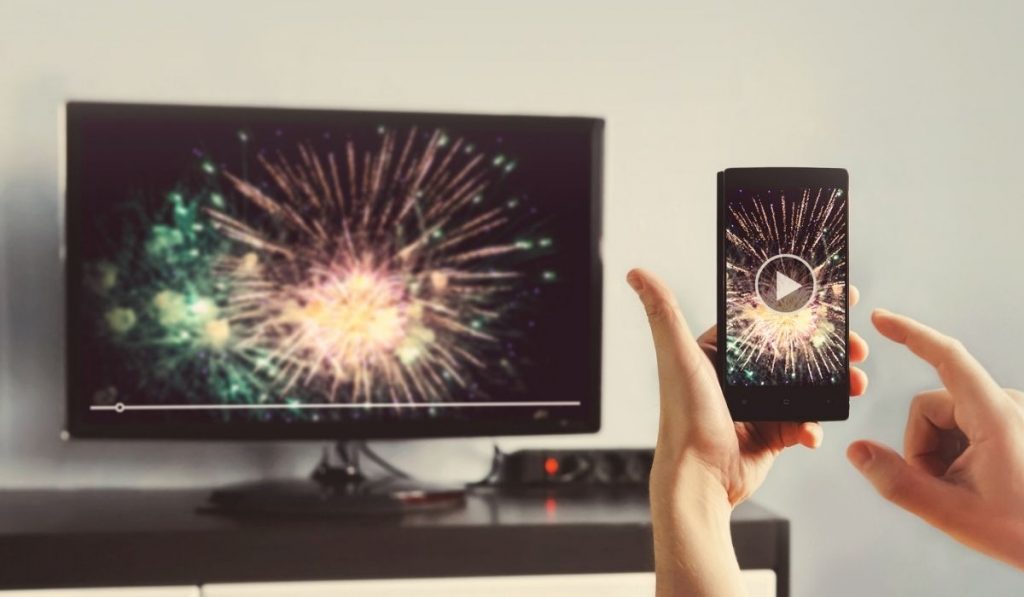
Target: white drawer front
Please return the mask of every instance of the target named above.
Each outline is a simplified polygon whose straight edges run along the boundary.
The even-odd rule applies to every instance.
[[[654,594],[654,573],[616,573],[600,574],[450,578],[430,579],[375,580],[318,582],[207,585],[202,588],[203,597],[401,597],[412,595],[420,597],[631,597]],[[743,574],[750,597],[775,597],[776,576],[772,570],[744,570]]]
[[[180,587],[135,587],[113,588],[67,589],[26,590],[12,591],[0,591],[0,597],[201,597],[200,588],[193,586],[182,586]]]

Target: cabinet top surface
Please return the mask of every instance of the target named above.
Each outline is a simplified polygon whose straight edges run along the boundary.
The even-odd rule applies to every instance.
[[[484,490],[470,491],[465,507],[446,511],[411,513],[400,516],[378,515],[324,519],[236,519],[197,512],[206,502],[209,490],[28,490],[0,492],[0,537],[14,535],[213,531],[280,528],[377,526],[383,529],[408,528],[499,527],[520,526],[541,527],[650,525],[648,498],[640,491],[600,491],[583,494],[562,494],[539,491],[514,494]],[[733,523],[782,520],[757,504],[744,503],[734,511]]]

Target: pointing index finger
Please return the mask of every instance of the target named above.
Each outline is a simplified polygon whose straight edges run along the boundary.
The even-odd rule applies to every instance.
[[[1008,397],[982,366],[959,341],[908,317],[896,314],[883,309],[876,309],[872,315],[872,320],[878,331],[891,340],[904,345],[915,354],[933,366],[957,403],[961,403],[966,407],[992,413],[999,412]]]

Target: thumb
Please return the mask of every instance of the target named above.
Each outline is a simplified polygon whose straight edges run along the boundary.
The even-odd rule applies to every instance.
[[[966,497],[961,489],[920,469],[911,466],[893,449],[875,442],[861,440],[853,443],[848,447],[847,456],[851,462],[871,483],[882,497],[922,518],[934,526],[948,532],[955,523],[955,517],[970,509],[964,502]]]
[[[627,281],[637,294],[646,311],[655,347],[663,405],[666,399],[676,402],[681,394],[691,400],[704,393],[690,391],[694,383],[704,383],[704,372],[708,365],[707,358],[693,337],[671,291],[662,281],[652,274],[641,269],[633,269],[627,276]]]

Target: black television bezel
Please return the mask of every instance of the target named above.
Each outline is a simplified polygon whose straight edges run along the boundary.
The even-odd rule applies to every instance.
[[[64,136],[61,157],[62,197],[62,235],[61,258],[64,271],[65,325],[65,432],[69,438],[100,439],[179,440],[339,440],[546,435],[596,433],[601,427],[601,381],[603,298],[603,266],[601,253],[603,206],[603,119],[589,117],[450,113],[281,107],[263,107],[80,101],[66,101],[60,130]],[[80,242],[81,206],[76,197],[79,174],[75,169],[74,158],[82,149],[76,128],[77,119],[99,113],[158,112],[168,110],[186,110],[198,113],[232,112],[236,115],[285,112],[292,118],[320,118],[331,115],[366,119],[375,124],[384,120],[400,124],[422,124],[423,120],[442,119],[447,126],[471,126],[475,123],[500,119],[512,126],[590,133],[591,169],[589,212],[590,252],[589,272],[592,343],[588,347],[589,376],[583,381],[582,416],[573,419],[454,421],[437,420],[423,421],[283,423],[225,423],[211,422],[174,424],[156,423],[107,424],[88,420],[84,401],[76,400],[74,389],[80,372],[74,362],[73,347],[78,345],[80,323],[74,305],[81,288],[74,282],[81,279],[83,265],[68,249]]]
[[[844,383],[829,386],[797,385],[755,387],[734,386],[725,383],[726,351],[718,349],[715,362],[723,393],[734,421],[836,421],[848,419],[850,402],[850,365],[847,359]],[[719,172],[717,178],[717,344],[720,348],[726,345],[726,289],[725,250],[727,217],[726,204],[731,191],[737,188],[771,189],[805,187],[839,187],[847,194],[843,216],[847,241],[846,245],[847,263],[844,273],[844,282],[849,289],[849,176],[845,169],[835,168],[780,167],[732,168]],[[845,350],[849,356],[849,290],[846,294]]]

